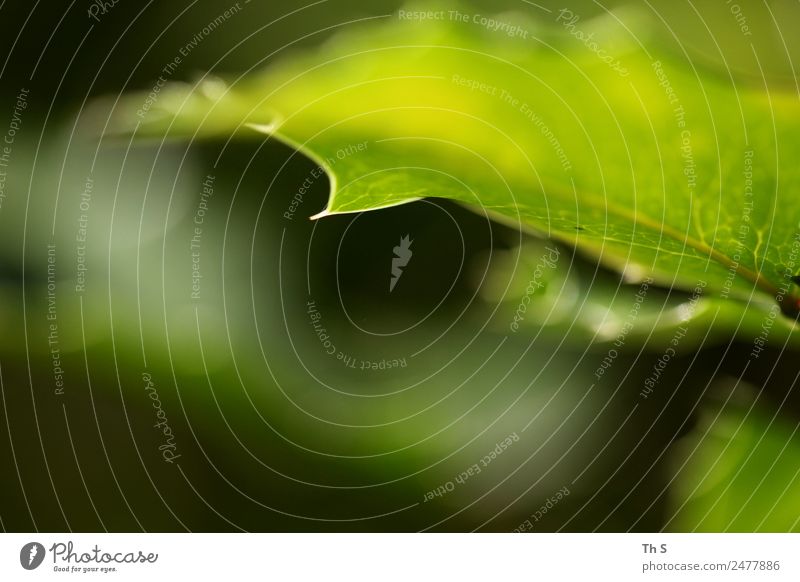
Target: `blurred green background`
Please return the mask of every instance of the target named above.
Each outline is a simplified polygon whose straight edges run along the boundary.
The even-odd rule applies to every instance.
[[[445,201],[427,201],[370,213],[306,221],[325,206],[329,185],[313,163],[288,148],[254,135],[187,143],[98,138],[102,128],[87,108],[96,98],[152,89],[164,66],[201,30],[234,2],[120,2],[92,20],[89,4],[14,1],[2,3],[0,130],[10,123],[20,90],[30,91],[10,156],[0,215],[0,462],[3,484],[0,524],[5,531],[512,531],[797,530],[800,517],[797,358],[776,344],[743,373],[742,363],[752,346],[717,336],[701,349],[687,345],[646,401],[638,395],[661,353],[631,340],[601,381],[594,374],[608,353],[609,343],[588,343],[589,330],[572,326],[569,315],[587,300],[587,284],[620,285],[619,277],[560,247],[563,258],[522,331],[508,334],[517,303],[498,302],[494,288],[520,298],[545,244]],[[358,20],[393,12],[403,3],[330,0],[309,5],[251,1],[186,56],[171,78],[191,82],[206,71],[225,77],[259,69],[290,52],[317,45]],[[744,84],[759,76],[759,64],[772,84],[794,84],[790,60],[798,38],[780,34],[771,21],[798,18],[796,3],[768,2],[771,11],[748,8],[761,62],[738,41],[740,31],[724,3],[707,1],[657,7],[704,75],[720,75],[724,63]],[[387,290],[393,248],[404,235],[411,235],[415,255],[395,292]],[[686,301],[682,294],[653,289],[647,303],[660,312]],[[524,1],[472,2],[473,10],[533,12]],[[310,300],[342,359],[328,353],[311,324]],[[570,2],[569,7],[589,18],[621,3]],[[311,176],[310,187],[291,222],[283,217],[298,190]],[[376,363],[376,369],[349,368],[345,358]],[[199,296],[192,298],[193,265],[199,265]],[[637,289],[622,286],[623,305]],[[213,195],[203,198],[203,184],[213,184]],[[155,426],[166,420],[174,438]],[[402,365],[385,370],[377,363],[394,361]],[[455,480],[477,464],[480,472]],[[597,303],[598,321],[608,308]]]

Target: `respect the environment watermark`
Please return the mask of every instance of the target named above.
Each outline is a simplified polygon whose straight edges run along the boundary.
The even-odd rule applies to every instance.
[[[151,108],[157,103],[162,92],[170,79],[180,68],[184,61],[197,47],[211,36],[217,29],[234,16],[240,13],[243,9],[242,3],[238,2],[229,7],[208,23],[180,48],[175,56],[162,68],[158,77],[136,114],[140,120],[144,120]]]

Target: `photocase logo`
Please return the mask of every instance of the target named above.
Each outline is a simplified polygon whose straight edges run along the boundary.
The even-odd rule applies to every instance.
[[[392,249],[395,256],[392,260],[391,278],[389,287],[390,293],[392,292],[403,273],[403,268],[407,266],[413,254],[410,247],[413,242],[408,234],[400,239],[400,244]]]
[[[30,542],[23,546],[20,552],[20,562],[23,568],[27,570],[33,570],[40,566],[45,557],[45,549],[42,544],[35,542]]]

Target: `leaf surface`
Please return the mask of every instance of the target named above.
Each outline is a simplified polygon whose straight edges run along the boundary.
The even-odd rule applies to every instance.
[[[193,87],[175,86],[163,90],[147,112],[141,112],[141,96],[124,103],[116,118],[117,128],[145,133],[192,136],[228,134],[251,126],[290,144],[317,161],[330,174],[332,189],[328,206],[319,216],[375,209],[428,197],[450,198],[510,224],[569,244],[624,273],[630,282],[652,277],[661,285],[691,290],[701,281],[713,295],[767,305],[776,298],[789,315],[797,314],[796,284],[791,281],[800,260],[800,169],[794,156],[800,139],[800,106],[796,95],[763,87],[737,86],[732,79],[699,70],[677,46],[650,41],[655,23],[636,12],[620,12],[589,21],[566,13],[539,14],[539,20],[512,14],[497,16],[498,30],[471,13],[444,8],[440,19],[412,20],[395,14],[340,35],[316,52],[283,56],[265,72],[224,84],[208,79]]]

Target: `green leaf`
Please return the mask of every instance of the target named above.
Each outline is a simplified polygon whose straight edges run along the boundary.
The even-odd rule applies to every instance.
[[[566,243],[624,273],[630,282],[652,277],[658,284],[690,290],[702,282],[706,291],[727,302],[734,297],[766,307],[777,298],[787,314],[797,314],[798,296],[792,279],[800,259],[800,198],[797,191],[800,169],[793,154],[800,140],[800,106],[794,94],[766,87],[738,87],[731,78],[701,71],[676,45],[652,42],[657,24],[637,12],[618,12],[590,21],[569,12],[536,12],[537,20],[512,13],[494,17],[495,25],[461,9],[443,8],[438,19],[414,20],[395,14],[342,34],[315,53],[286,56],[262,74],[226,85],[216,79],[160,90],[144,112],[145,96],[132,97],[116,110],[115,128],[149,135],[192,136],[229,134],[252,126],[290,144],[318,162],[330,175],[332,188],[328,206],[319,216],[375,209],[428,197],[450,198],[510,224]]]
[[[782,413],[768,414],[760,402],[741,402],[735,396],[724,405],[704,412],[698,429],[686,438],[673,458],[676,478],[670,494],[672,508],[668,516],[667,527],[673,531],[787,532],[800,530],[800,501],[796,495],[800,463],[800,439],[797,422],[789,422]]]
[[[586,345],[588,338],[603,349],[660,351],[671,347],[682,353],[729,341],[732,336],[744,342],[752,341],[762,335],[767,325],[770,343],[785,348],[800,349],[800,335],[791,319],[782,317],[775,306],[771,308],[754,303],[749,305],[709,295],[703,296],[656,287],[650,279],[637,284],[626,284],[617,277],[589,263],[576,260],[557,245],[529,237],[522,245],[506,250],[493,249],[490,271],[486,275],[476,274],[482,297],[490,307],[500,304],[500,315],[494,322],[494,330],[500,333],[525,333],[529,335],[550,331],[556,339],[565,336],[575,345]],[[763,343],[754,343],[754,353],[760,353]]]

